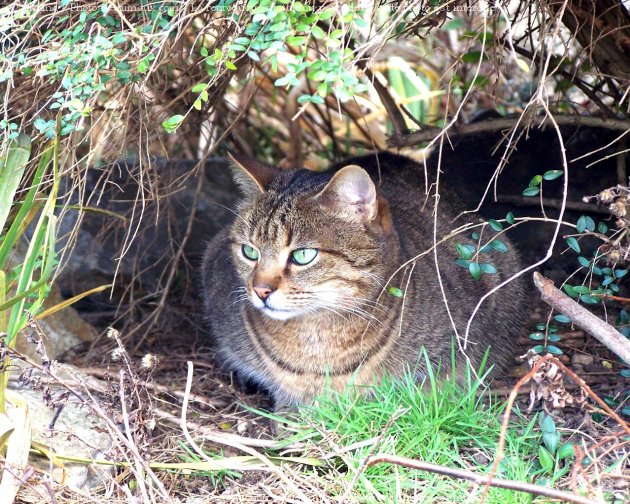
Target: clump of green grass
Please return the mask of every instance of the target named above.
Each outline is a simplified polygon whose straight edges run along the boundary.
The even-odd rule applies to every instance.
[[[313,406],[300,409],[297,423],[289,423],[289,429],[295,429],[297,424],[306,424],[311,434],[300,433],[316,442],[319,453],[328,449],[343,452],[343,447],[360,446],[336,458],[339,463],[331,467],[337,474],[331,479],[336,482],[330,492],[342,494],[352,484],[351,501],[370,502],[463,502],[471,498],[471,492],[478,491],[472,483],[386,464],[362,468],[361,463],[368,455],[379,452],[420,459],[437,464],[486,473],[493,462],[500,433],[503,406],[492,399],[468,368],[462,385],[451,378],[437,379],[426,359],[429,372],[424,384],[420,387],[412,375],[401,379],[386,379],[370,389],[368,395],[354,392],[331,393],[317,401]],[[535,419],[529,422],[515,414],[506,439],[506,455],[497,472],[498,477],[530,482],[535,468],[535,456],[539,435],[534,433]],[[531,502],[531,495],[492,487],[485,502],[516,503]],[[359,444],[371,438],[377,438],[371,445]]]

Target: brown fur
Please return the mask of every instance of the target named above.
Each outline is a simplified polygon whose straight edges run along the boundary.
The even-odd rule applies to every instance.
[[[432,251],[395,273],[404,262],[430,249],[433,243],[433,199],[426,199],[422,167],[407,158],[387,153],[349,160],[322,174],[301,170],[281,171],[239,158],[242,170],[235,174],[246,194],[233,225],[209,244],[203,263],[205,314],[222,361],[242,376],[266,387],[279,404],[306,402],[324,390],[327,385],[339,391],[351,382],[358,386],[373,383],[385,374],[401,376],[406,370],[424,378],[424,363],[419,354],[424,346],[432,362],[450,370],[453,327],[444,305]],[[499,274],[483,274],[480,281],[473,280],[466,269],[456,265],[455,243],[472,243],[469,233],[437,247],[440,275],[453,320],[461,337],[478,298],[521,267],[519,257],[507,239],[508,252],[483,254],[480,259],[495,265]],[[490,346],[490,361],[501,367],[509,357],[520,331],[525,311],[522,284],[518,281],[488,298],[473,321],[466,354],[476,366]],[[453,197],[442,190],[436,227],[438,240],[452,229],[451,221],[458,209]],[[290,312],[273,311],[274,317],[292,316],[280,321],[257,308],[254,287],[273,292],[267,301],[273,300]],[[319,249],[316,259],[306,267],[293,264],[289,259],[291,251],[303,247]],[[242,244],[254,245],[261,254],[256,262],[243,256]],[[406,293],[402,298],[389,295],[383,287],[391,275],[395,275],[387,286],[397,286]],[[483,238],[487,239],[495,233],[487,229]]]

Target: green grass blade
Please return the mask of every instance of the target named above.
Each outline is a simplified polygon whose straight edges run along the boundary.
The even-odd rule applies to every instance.
[[[6,158],[3,163],[0,163],[0,232],[3,229],[13,203],[14,197],[24,174],[31,152],[31,138],[24,134],[20,134],[17,138],[10,143],[8,147]]]
[[[50,162],[53,154],[53,148],[48,148],[42,155],[39,162],[30,188],[15,217],[0,246],[0,266],[4,265],[15,244],[30,221],[27,216],[34,206],[34,202],[46,169]]]

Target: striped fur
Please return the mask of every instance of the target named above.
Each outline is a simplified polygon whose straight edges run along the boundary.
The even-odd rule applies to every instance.
[[[451,314],[446,311],[432,250],[434,221],[433,200],[425,194],[423,168],[409,159],[386,153],[348,160],[321,174],[303,170],[283,171],[240,163],[244,171],[236,174],[247,194],[240,204],[233,224],[209,244],[204,260],[202,272],[205,315],[222,362],[245,379],[251,379],[269,390],[279,405],[308,402],[328,387],[339,390],[351,383],[357,386],[373,383],[386,373],[399,376],[408,369],[420,377],[424,374],[419,350],[424,347],[433,363],[440,363],[447,372],[450,368],[451,343],[455,333],[451,319],[461,337],[478,298],[520,267],[520,259],[507,239],[508,252],[488,255],[500,273],[474,281],[466,270],[455,264],[457,257],[453,240],[437,246],[440,276]],[[490,346],[490,361],[501,367],[510,356],[525,319],[524,286],[518,281],[489,298],[473,321],[466,355],[477,365]],[[450,223],[458,211],[456,198],[442,190],[436,224],[438,240],[455,227]],[[266,284],[275,288],[267,301],[281,306],[282,320],[261,309],[253,287]],[[315,260],[305,267],[291,263],[290,251],[305,247],[320,250]],[[259,251],[259,259],[253,262],[242,255],[242,244],[249,244]],[[378,199],[370,200],[371,194],[361,173],[368,172]],[[388,286],[398,287],[406,294],[401,298],[386,293]],[[428,251],[421,259],[399,268],[413,257]],[[454,241],[467,243],[466,235]]]

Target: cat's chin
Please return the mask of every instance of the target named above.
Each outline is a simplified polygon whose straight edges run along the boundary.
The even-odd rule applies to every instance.
[[[267,306],[258,309],[267,316],[271,318],[276,320],[285,321],[300,315],[299,311],[291,310],[282,310],[271,308]]]

